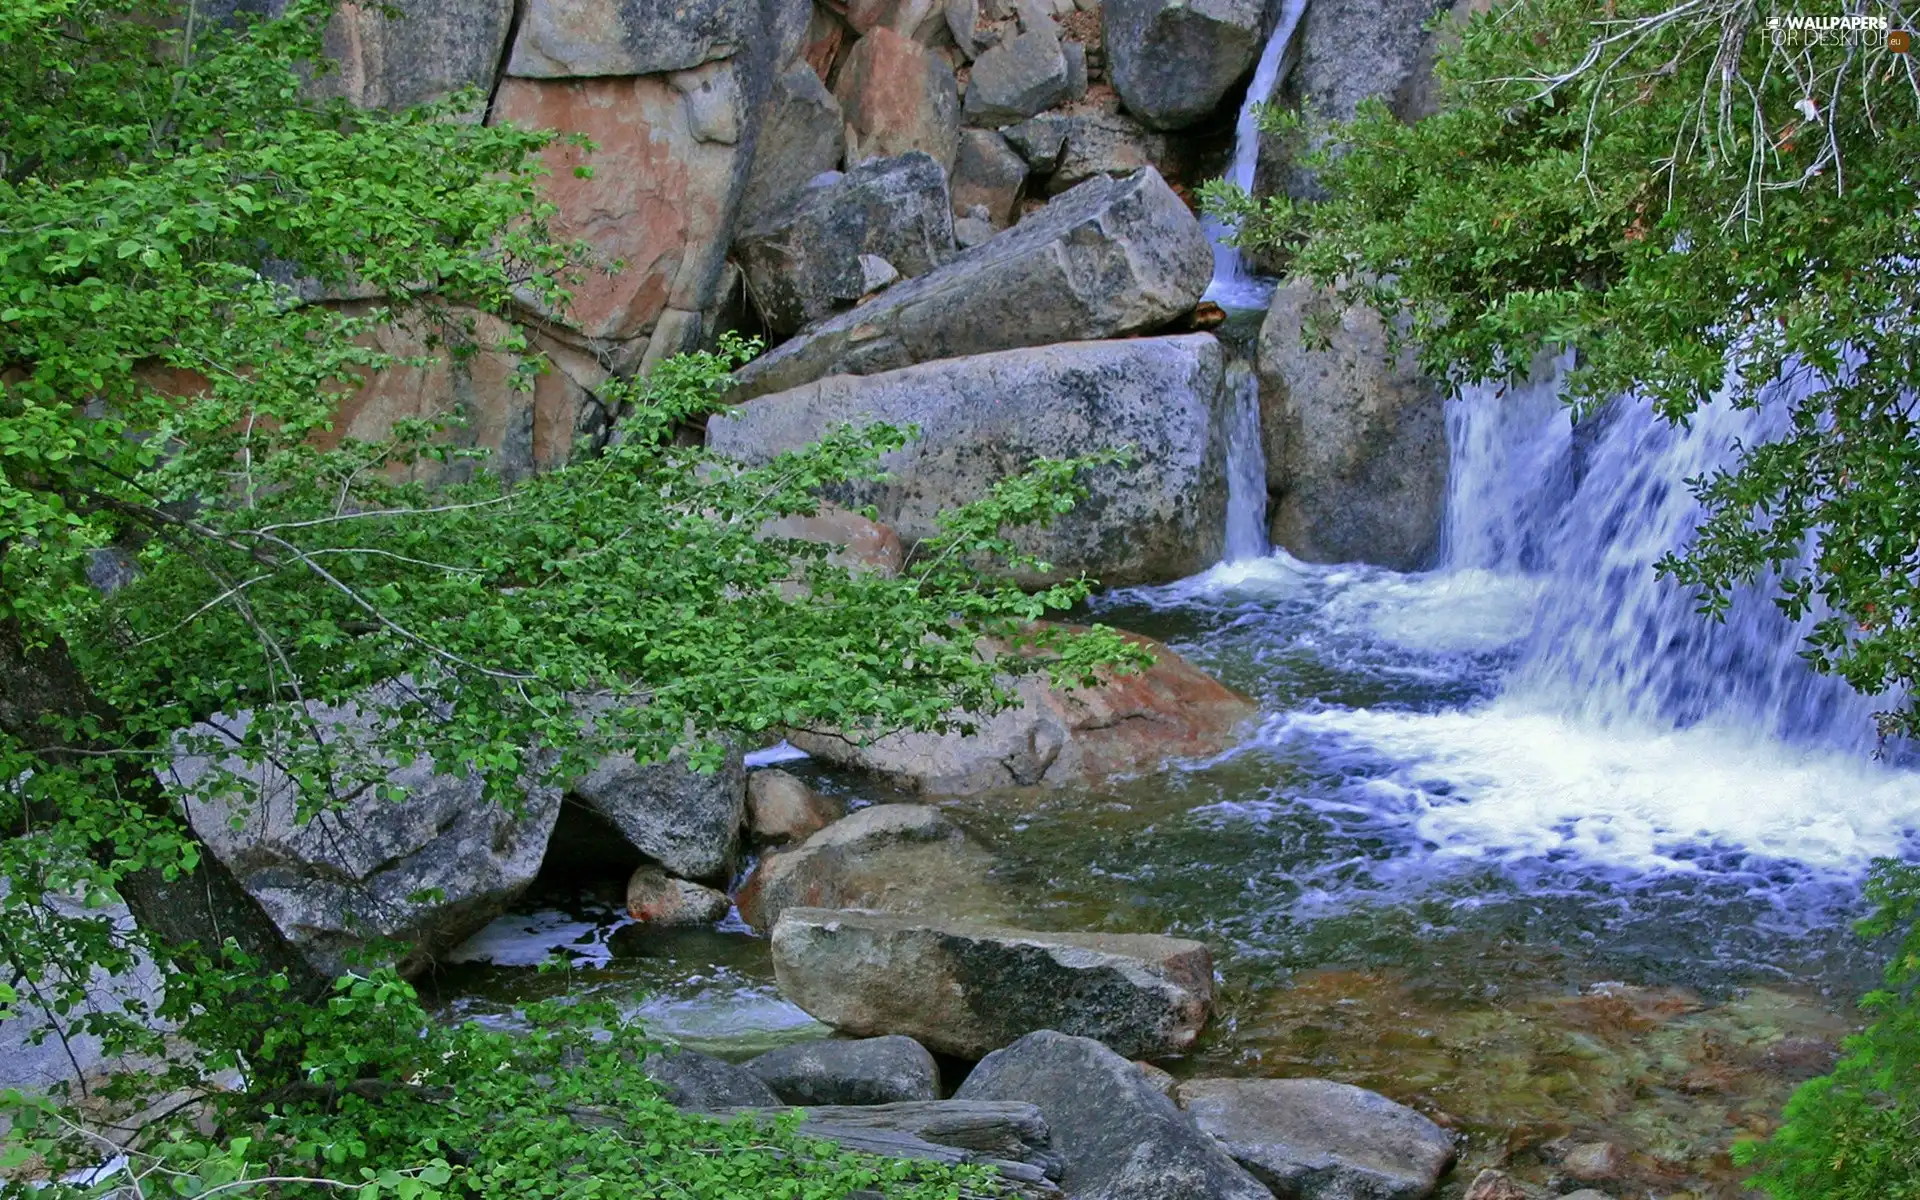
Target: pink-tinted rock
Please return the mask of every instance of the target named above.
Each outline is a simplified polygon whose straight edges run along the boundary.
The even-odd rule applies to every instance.
[[[730,904],[727,895],[714,889],[670,876],[655,866],[644,865],[636,869],[629,881],[626,896],[628,913],[636,922],[651,926],[698,925],[716,921],[727,914]]]
[[[883,25],[876,27],[857,42],[841,68],[835,89],[848,123],[848,163],[857,163],[871,157],[890,157],[917,149],[928,153],[945,168],[950,168],[957,152],[960,108],[958,87],[953,73],[944,56]]]
[[[842,548],[833,555],[832,561],[849,568],[860,568],[890,576],[898,573],[904,563],[904,551],[898,534],[890,527],[829,503],[821,503],[814,515],[790,515],[765,522],[760,529],[761,536],[828,544]]]
[[[576,147],[556,143],[545,152],[551,176],[544,184],[547,196],[560,209],[552,224],[557,238],[585,240],[602,257],[601,269],[574,286],[568,322],[590,338],[635,344],[614,354],[616,365],[630,365],[642,356],[644,334],[683,340],[688,325],[716,303],[742,157],[745,117],[732,62],[726,60],[670,75],[563,80],[506,79],[496,102],[496,117],[522,126],[585,133],[599,148],[589,156]],[[591,179],[576,178],[574,169],[590,164]]]
[[[863,745],[836,734],[791,731],[789,741],[819,758],[882,775],[916,792],[932,795],[965,794],[1018,785],[1064,785],[1154,770],[1170,759],[1211,755],[1226,749],[1255,709],[1252,703],[1150,638],[1127,636],[1156,655],[1155,665],[1131,676],[1108,677],[1096,688],[1067,690],[1050,688],[1043,676],[1025,678],[1016,685],[1023,706],[980,720],[975,734],[892,733]]]
[[[549,369],[536,379],[532,391],[516,391],[508,385],[517,361],[516,355],[484,349],[461,361],[428,349],[424,327],[387,325],[370,338],[375,347],[400,357],[437,354],[427,366],[394,366],[365,376],[365,383],[342,398],[328,443],[348,438],[375,443],[389,438],[396,420],[463,415],[464,424],[447,432],[452,444],[489,449],[488,469],[512,478],[564,463],[593,410],[589,389],[604,377],[595,365],[560,345],[535,343],[536,349],[551,350]],[[421,462],[408,469],[408,477],[437,483],[472,470],[468,464]],[[498,343],[512,332],[504,321],[480,314],[465,314],[474,320],[472,336],[480,346]],[[464,330],[448,329],[441,335],[457,342],[468,340]]]

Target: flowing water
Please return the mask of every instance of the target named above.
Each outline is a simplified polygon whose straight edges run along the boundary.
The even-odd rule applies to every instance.
[[[1259,107],[1271,99],[1278,89],[1291,62],[1288,53],[1292,38],[1305,9],[1307,0],[1283,0],[1277,21],[1258,59],[1248,91],[1236,120],[1234,149],[1226,180],[1251,194],[1257,170],[1260,139]],[[1256,277],[1238,250],[1223,241],[1228,229],[1209,218],[1203,225],[1213,245],[1214,275],[1205,296],[1228,309],[1264,307],[1273,287],[1272,282]]]
[[[1160,638],[1259,702],[1266,716],[1248,740],[1220,758],[1094,788],[1026,790],[949,802],[950,813],[993,850],[1019,919],[1039,929],[1179,933],[1213,947],[1222,987],[1216,1020],[1177,1074],[1325,1075],[1381,1090],[1470,1135],[1451,1195],[1483,1164],[1553,1183],[1558,1145],[1608,1138],[1633,1152],[1612,1190],[1671,1199],[1741,1194],[1727,1148],[1738,1134],[1765,1131],[1796,1080],[1819,1072],[1857,1017],[1848,1000],[1874,982],[1876,954],[1850,936],[1861,878],[1874,857],[1915,853],[1920,780],[1910,748],[1876,743],[1871,701],[1811,672],[1796,653],[1802,633],[1756,589],[1714,625],[1653,564],[1685,543],[1698,513],[1683,480],[1731,463],[1737,447],[1778,429],[1789,392],[1752,413],[1711,407],[1677,430],[1628,397],[1576,427],[1560,399],[1559,362],[1512,386],[1474,386],[1449,405],[1450,491],[1442,566],[1423,574],[1303,563],[1268,547],[1257,379],[1238,362],[1229,371],[1226,562],[1194,580],[1102,595],[1089,615]],[[619,1000],[661,1036],[734,1057],[829,1032],[777,995],[764,942],[737,921],[669,935],[642,931],[619,913],[619,882],[558,880],[466,946],[438,982],[448,1013],[511,1023],[519,1004],[541,995],[590,994]],[[1231,179],[1250,187],[1259,143],[1252,108],[1279,87],[1303,0],[1286,0],[1242,110]],[[1210,295],[1245,320],[1270,292],[1214,230],[1217,272]],[[761,754],[857,805],[911,799],[778,750]],[[558,974],[530,970],[553,949],[573,964]]]

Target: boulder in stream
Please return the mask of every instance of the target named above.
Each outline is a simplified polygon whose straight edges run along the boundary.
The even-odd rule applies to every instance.
[[[752,839],[759,844],[781,844],[802,841],[847,814],[844,803],[816,792],[804,781],[784,770],[770,767],[754,771],[747,778],[747,822]]]
[[[701,1110],[723,1109],[739,1106],[754,1107],[779,1105],[779,1099],[763,1080],[744,1067],[695,1051],[679,1048],[649,1055],[641,1066],[649,1078],[660,1087],[665,1098],[676,1107]]]
[[[1270,1192],[1243,1169],[1131,1063],[1096,1040],[1041,1029],[984,1058],[955,1093],[956,1100],[1026,1100],[1038,1107],[1051,1132],[1053,1150],[1060,1160],[1062,1189],[1075,1200],[1273,1200]]]
[[[681,879],[723,881],[733,862],[744,817],[746,780],[740,752],[731,749],[721,769],[704,774],[689,767],[682,752],[661,763],[639,765],[630,755],[610,755],[572,786],[574,796],[607,819],[633,848]]]
[[[901,787],[928,795],[957,795],[1022,785],[1063,786],[1159,769],[1169,759],[1203,757],[1226,750],[1257,707],[1159,643],[1135,634],[1126,636],[1155,655],[1154,665],[1135,675],[1112,676],[1090,689],[1055,689],[1041,675],[1022,678],[1014,686],[1022,705],[979,720],[974,734],[894,732],[864,743],[830,732],[789,731],[792,744],[823,760],[876,774]]]
[[[1438,547],[1445,506],[1449,455],[1442,388],[1419,371],[1409,347],[1388,363],[1385,326],[1378,314],[1363,306],[1340,308],[1330,294],[1302,279],[1277,289],[1259,335],[1258,358],[1262,434],[1267,455],[1269,492],[1277,497],[1271,524],[1271,541],[1307,562],[1369,562],[1401,571],[1429,566]],[[1331,343],[1325,350],[1311,347],[1308,326],[1329,321]]]
[[[854,1035],[905,1033],[935,1051],[976,1058],[1036,1030],[1053,1029],[1099,1039],[1125,1054],[1146,1056],[1180,1052],[1190,1047],[1210,1014],[1213,994],[1211,955],[1201,943],[1157,935],[1053,934],[970,921],[926,919],[873,912],[795,907],[783,912],[772,937],[776,982],[782,994],[818,1019]],[[1138,1069],[1122,1058],[1121,1064],[1142,1090],[1151,1090]]]
[[[833,1039],[800,1043],[772,1050],[746,1062],[745,1066],[767,1083],[783,1102],[796,1105],[879,1105],[913,1101],[933,1101],[939,1098],[939,1071],[930,1051],[913,1039],[900,1034],[860,1039]]]
[[[654,927],[709,924],[725,916],[731,905],[726,894],[715,889],[673,877],[652,864],[643,864],[634,871],[628,882],[625,895],[628,915],[641,924]]]
[[[771,929],[788,907],[863,908],[902,913],[935,912],[975,916],[994,915],[1003,909],[999,893],[988,879],[993,857],[934,808],[915,804],[882,804],[862,809],[818,831],[797,847],[766,854],[736,896],[743,918],[756,929]]]
[[[1014,348],[1104,338],[1156,328],[1193,307],[1211,279],[1211,248],[1194,215],[1153,169],[1143,169],[1124,179],[1091,179],[1009,229],[924,276],[895,285],[868,303],[816,325],[738,371],[731,399],[739,401],[801,386],[834,374],[867,375],[929,361]]]
[[[1201,1079],[1179,1084],[1176,1097],[1197,1124],[1282,1200],[1424,1200],[1456,1157],[1452,1137],[1423,1115],[1370,1091],[1320,1079]]]

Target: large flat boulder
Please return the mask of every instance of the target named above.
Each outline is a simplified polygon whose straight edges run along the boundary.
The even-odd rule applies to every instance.
[[[628,755],[610,755],[571,786],[574,797],[605,818],[633,848],[662,866],[671,874],[687,880],[723,881],[734,863],[745,818],[745,772],[740,752],[730,750],[722,767],[707,774],[689,768],[682,752],[664,762],[641,765]]]
[[[1029,346],[1112,337],[1155,328],[1194,307],[1211,277],[1211,250],[1197,220],[1154,170],[1144,169],[1124,179],[1093,178],[1007,230],[923,277],[897,285],[867,304],[816,325],[739,371],[732,399],[737,401],[795,388],[833,374],[869,375],[933,360]]]
[[[1097,1040],[1042,1029],[984,1057],[957,1091],[954,1098],[975,1101],[1021,1099],[1037,1106],[1048,1125],[1064,1191],[1075,1200],[1273,1200],[1270,1192],[1237,1164],[1131,1062]]]
[[[1425,1200],[1456,1156],[1453,1138],[1427,1118],[1372,1091],[1320,1079],[1200,1079],[1179,1084],[1177,1099],[1198,1124],[1281,1200]]]
[[[788,735],[792,743],[818,758],[882,776],[897,786],[924,794],[958,795],[1023,785],[1061,786],[1156,770],[1170,759],[1206,757],[1229,748],[1257,707],[1152,639],[1127,635],[1156,656],[1154,665],[1135,675],[1107,676],[1096,688],[1053,689],[1044,678],[1026,677],[1014,684],[1022,705],[978,720],[974,734],[894,732],[864,743],[841,735],[795,730]]]
[[[393,939],[413,947],[399,964],[403,971],[418,971],[488,923],[524,891],[540,867],[561,804],[558,789],[530,788],[518,813],[486,800],[478,777],[463,772],[442,774],[429,759],[387,769],[383,781],[405,794],[397,803],[343,778],[346,802],[301,819],[299,787],[271,763],[251,768],[236,760],[183,754],[164,778],[182,792],[188,817],[209,851],[225,863],[289,939],[325,974],[344,972],[349,954],[375,939]],[[358,707],[313,708],[310,718],[343,758],[379,763],[372,750],[373,725]],[[215,771],[235,773],[256,793],[251,801],[215,788]],[[229,735],[241,737],[253,718],[243,712],[220,722]]]
[[[651,0],[527,0],[508,66],[509,76],[542,79],[575,77],[651,75],[683,70],[733,55],[748,42],[760,14],[753,0],[680,0],[670,5]]]
[[[798,1105],[882,1105],[903,1102],[931,1102],[939,1099],[939,1076],[937,1064],[926,1048],[907,1036],[893,1035],[849,1040],[834,1039],[800,1043],[771,1050],[748,1061],[745,1066],[768,1084],[784,1103]]]
[[[771,929],[785,910],[792,907],[873,909],[897,913],[939,913],[947,915],[992,916],[1005,910],[999,892],[989,879],[993,857],[936,809],[917,804],[885,804],[868,807],[832,823],[796,847],[765,854],[736,897],[741,916],[757,930]]]
[[[1254,64],[1261,50],[1266,4],[1261,0],[1103,0],[1102,30],[1112,84],[1129,111],[1150,127],[1165,130],[1183,128],[1211,115],[1229,90]]]
[[[1258,339],[1261,422],[1273,503],[1270,540],[1307,562],[1363,561],[1405,571],[1429,565],[1438,548],[1444,513],[1449,455],[1442,388],[1418,370],[1411,346],[1389,361],[1385,326],[1378,314],[1363,306],[1340,308],[1329,294],[1299,279],[1276,290]],[[1306,328],[1313,321],[1330,325],[1330,346],[1314,347]]]
[[[1224,545],[1226,443],[1223,353],[1211,334],[1073,343],[954,358],[874,375],[837,375],[736,406],[707,423],[708,445],[726,457],[754,465],[816,440],[840,422],[917,424],[920,438],[882,458],[890,478],[837,488],[833,499],[852,508],[868,505],[909,544],[934,535],[939,512],[984,494],[994,483],[1042,456],[1061,458],[1131,445],[1134,465],[1098,469],[1085,476],[1091,496],[1044,527],[1016,531],[1015,543],[1053,568],[1021,574],[1022,582],[1043,583],[1088,572],[1112,587],[1182,578],[1217,563]],[[824,331],[885,306],[896,293],[918,293],[971,256],[1020,234],[1026,222],[928,276],[895,286],[868,304],[817,329]],[[995,305],[995,337],[1016,338],[1029,322],[1009,319],[1021,304]],[[893,331],[917,328],[920,314],[896,310]],[[1046,271],[1064,270],[1065,252],[1045,258]],[[965,332],[951,329],[940,337],[951,343]],[[880,333],[870,345],[896,340]]]
[[[920,277],[951,259],[956,254],[946,174],[925,152],[913,151],[892,158],[870,159],[845,172],[823,175],[791,196],[787,203],[735,238],[735,250],[758,309],[773,333],[785,334],[853,305],[869,291],[865,256],[882,258],[900,277]]]
[[[825,1023],[858,1035],[904,1033],[936,1051],[975,1059],[1038,1029],[1055,1029],[1098,1039],[1126,1055],[1155,1056],[1189,1049],[1210,1014],[1213,983],[1210,953],[1200,943],[1157,935],[1051,934],[967,921],[937,921],[855,910],[788,908],[772,931],[776,983],[783,995]],[[1004,1094],[981,1099],[1019,1099],[1023,1096]]]

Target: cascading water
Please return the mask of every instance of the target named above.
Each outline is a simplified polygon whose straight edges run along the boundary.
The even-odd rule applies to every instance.
[[[1257,108],[1271,99],[1282,80],[1289,61],[1286,53],[1306,5],[1306,0],[1283,0],[1282,11],[1257,63],[1255,72],[1236,122],[1233,158],[1225,179],[1245,190],[1252,191],[1258,162],[1260,135]],[[1228,309],[1264,307],[1272,288],[1253,275],[1239,251],[1223,240],[1230,231],[1219,222],[1208,219],[1204,227],[1213,247],[1214,273],[1205,297]]]
[[[1226,464],[1227,511],[1224,562],[1232,563],[1261,558],[1269,552],[1266,518],[1266,462],[1261,438],[1258,379],[1251,367],[1242,361],[1229,366],[1225,383],[1229,400]]]

